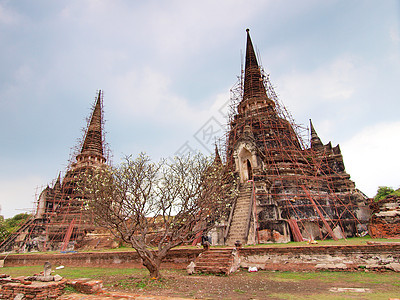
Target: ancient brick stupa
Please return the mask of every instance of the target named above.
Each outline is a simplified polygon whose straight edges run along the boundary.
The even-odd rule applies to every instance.
[[[106,160],[104,153],[104,144],[102,114],[102,92],[99,90],[92,112],[79,154],[75,158],[69,166],[63,179],[59,176],[55,183],[52,187],[47,186],[40,194],[35,215],[16,232],[0,245],[1,251],[28,251],[37,250],[41,251],[52,250],[65,250],[75,248],[81,244],[83,240],[87,238],[88,233],[92,232],[95,228],[91,214],[85,208],[85,202],[82,196],[77,190],[77,185],[80,174],[91,168],[97,168],[105,166]]]
[[[324,146],[310,121],[311,143],[306,146],[299,134],[295,131],[296,126],[279,101],[270,83],[258,63],[248,29],[244,75],[244,79],[239,82],[236,110],[231,119],[226,148],[227,163],[237,175],[240,182],[239,194],[228,223],[226,244],[232,245],[237,241],[246,244],[268,242],[280,242],[309,240],[329,238],[335,239],[359,235],[367,230],[367,223],[369,215],[367,199],[364,194],[355,188],[354,182],[350,180],[350,175],[346,173],[339,145],[332,147],[330,142]]]

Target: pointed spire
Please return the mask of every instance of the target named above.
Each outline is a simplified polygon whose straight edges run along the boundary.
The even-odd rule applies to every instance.
[[[101,102],[102,98],[101,89],[99,91],[97,99],[90,121],[89,125],[87,129],[84,142],[82,147],[81,154],[95,154],[93,155],[103,156],[102,130],[102,111]]]
[[[244,88],[243,101],[254,97],[267,97],[264,85],[263,80],[257,60],[252,42],[249,33],[249,29],[246,29],[247,35],[247,41],[245,63],[245,69]]]
[[[311,148],[318,150],[322,148],[323,146],[323,145],[315,129],[314,128],[313,124],[310,118],[309,122],[310,121],[311,140]]]
[[[217,145],[215,145],[215,153],[214,164],[216,164],[221,165],[222,163],[222,161],[220,157]]]
[[[58,177],[55,184],[54,185],[53,189],[56,190],[61,190],[61,173],[59,173]]]
[[[247,33],[247,44],[246,48],[245,69],[244,81],[243,94],[243,98],[241,102],[238,107],[238,113],[244,113],[247,111],[256,111],[259,109],[268,107],[273,111],[275,104],[272,100],[268,98],[264,84],[264,79],[259,66],[257,60],[252,42],[249,33],[249,29],[246,29]]]

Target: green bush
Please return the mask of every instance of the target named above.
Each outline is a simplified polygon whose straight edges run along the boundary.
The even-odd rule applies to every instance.
[[[376,202],[385,198],[390,195],[400,196],[400,188],[396,190],[395,190],[391,187],[384,186],[380,186],[377,191],[377,193],[375,197],[374,196],[374,201]]]
[[[6,239],[10,234],[14,232],[28,220],[30,216],[30,214],[24,213],[20,213],[11,218],[5,219],[0,219],[0,243]]]

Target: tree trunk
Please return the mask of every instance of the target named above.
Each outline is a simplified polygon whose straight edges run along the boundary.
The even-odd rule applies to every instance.
[[[157,258],[151,259],[145,256],[146,257],[142,257],[143,263],[144,266],[148,269],[150,277],[151,278],[159,279],[160,277],[160,267],[161,261]]]
[[[160,279],[161,276],[160,275],[159,268],[155,268],[152,270],[148,269],[150,273],[149,275],[151,279],[156,279],[156,280]]]

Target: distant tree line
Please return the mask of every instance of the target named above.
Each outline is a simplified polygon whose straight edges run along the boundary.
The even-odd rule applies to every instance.
[[[27,213],[20,213],[11,218],[4,219],[4,217],[0,215],[0,243],[1,243],[6,239],[7,239],[9,235],[16,231],[21,226],[22,226],[31,215]]]

